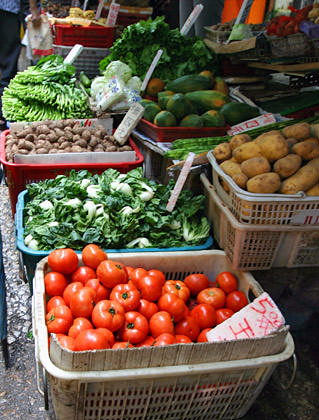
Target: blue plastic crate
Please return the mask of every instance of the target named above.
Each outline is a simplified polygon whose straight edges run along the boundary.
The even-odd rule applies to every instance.
[[[24,266],[26,280],[28,281],[31,293],[32,293],[32,281],[37,263],[43,258],[49,255],[50,251],[35,251],[25,246],[24,239],[23,212],[28,196],[28,191],[24,190],[18,195],[18,199],[16,207],[15,219],[16,235],[16,248],[20,251],[22,258],[21,264]],[[211,248],[214,242],[211,235],[203,244],[195,246],[174,247],[162,248],[140,248],[118,249],[105,249],[106,254],[117,252],[130,253],[142,252],[187,251],[192,251],[203,250]],[[80,254],[81,250],[76,252]]]

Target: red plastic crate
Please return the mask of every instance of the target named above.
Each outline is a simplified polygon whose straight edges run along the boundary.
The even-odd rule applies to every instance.
[[[0,140],[0,160],[3,166],[8,187],[12,213],[14,216],[16,209],[16,203],[20,192],[26,189],[26,185],[35,182],[46,179],[51,179],[61,174],[67,174],[72,170],[81,170],[85,169],[95,174],[95,173],[100,174],[109,168],[113,168],[122,173],[126,173],[135,168],[142,165],[144,158],[134,141],[130,137],[129,144],[136,153],[137,160],[134,162],[97,163],[82,163],[54,164],[50,165],[46,164],[21,164],[9,163],[6,159],[5,147],[6,137],[9,134],[10,130],[6,130],[1,133]]]
[[[115,28],[111,26],[107,27],[95,25],[96,26],[87,26],[67,25],[55,24],[53,27],[53,33],[55,37],[54,44],[59,45],[72,46],[76,44],[80,44],[86,47],[104,48],[108,48],[112,46],[114,38]]]
[[[184,138],[192,138],[222,136],[226,135],[230,127],[229,126],[217,127],[161,127],[157,126],[150,122],[142,118],[137,127],[137,130],[146,135],[155,141],[162,142],[171,142],[177,139]]]

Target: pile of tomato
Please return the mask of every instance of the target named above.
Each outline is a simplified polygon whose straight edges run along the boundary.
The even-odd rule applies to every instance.
[[[50,270],[44,275],[44,282],[47,299],[46,306],[46,325],[49,334],[54,333],[61,346],[73,351],[83,351],[99,349],[114,349],[149,346],[160,346],[181,343],[207,342],[206,332],[227,319],[248,304],[247,296],[239,290],[236,277],[231,272],[222,272],[211,282],[205,274],[194,273],[188,275],[182,280],[166,280],[163,272],[157,269],[146,270],[142,267],[131,267],[110,259],[106,253],[97,245],[89,244],[82,251],[82,265],[76,252],[70,248],[56,249],[49,254],[48,263]]]

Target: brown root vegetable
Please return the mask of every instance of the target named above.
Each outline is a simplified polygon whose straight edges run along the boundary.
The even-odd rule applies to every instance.
[[[131,151],[134,150],[130,147],[132,146],[125,145],[121,147],[120,146],[119,151]]]
[[[57,136],[59,137],[63,137],[65,133],[64,132],[64,131],[59,128],[55,128],[54,130]]]
[[[39,134],[41,135],[38,135],[37,140],[46,140],[47,139],[47,135],[43,134]]]
[[[47,154],[49,150],[50,149],[44,148],[43,147],[36,150],[37,155],[38,154]]]
[[[247,134],[237,134],[239,135],[234,135],[231,139],[229,144],[230,144],[231,149],[233,150],[245,143],[250,141],[252,140],[250,136]]]
[[[116,152],[118,150],[117,146],[113,145],[114,146],[109,146],[105,148],[105,151],[108,152]],[[95,152],[95,149],[94,150]]]
[[[97,137],[96,137],[92,135],[90,141],[89,140],[89,145],[94,148],[97,146],[99,142]]]
[[[82,138],[81,138],[75,142],[75,145],[81,146],[80,147],[85,149],[87,148],[87,144],[86,140],[85,140]]]
[[[53,148],[49,150],[49,154],[54,154],[59,153],[59,150],[57,148]]]
[[[260,150],[261,148],[261,153],[269,162],[273,162],[286,156],[289,152],[289,148],[287,143],[284,137],[280,134],[276,134],[274,135],[266,136],[259,142]]]
[[[64,142],[60,144],[60,148],[62,149],[66,149],[67,147],[71,148],[72,144],[68,141],[64,141]]]
[[[219,163],[229,159],[231,158],[232,152],[230,146],[231,145],[227,142],[217,145],[213,150],[213,154],[216,159]]]
[[[73,146],[72,144],[71,151],[74,152],[82,152],[82,147],[78,145],[74,144]]]
[[[262,174],[256,175],[255,177],[251,178],[247,181],[247,191],[252,192],[250,193],[269,194],[274,193],[278,191],[280,187],[280,178],[278,174],[273,172],[269,172]]]
[[[305,123],[299,123],[291,125],[286,127],[282,130],[283,134],[286,138],[290,138],[290,137],[294,138],[299,141],[310,137],[311,133],[311,127],[308,123],[304,122]]]
[[[27,155],[29,154],[29,150],[23,148],[19,148],[16,154],[20,154]]]
[[[89,130],[85,129],[85,131],[84,129],[81,135],[81,137],[87,141],[89,141],[91,137],[91,134]]]
[[[295,154],[289,154],[286,156],[276,161],[273,166],[274,172],[278,173],[281,178],[286,178],[294,174],[300,167],[302,163],[302,159],[299,155]]]
[[[285,179],[282,183],[281,187],[280,192],[284,194],[295,194],[301,191],[306,191],[313,187],[319,180],[319,158],[317,158],[312,160],[305,165],[301,167],[298,171],[291,176]]]
[[[246,143],[245,143],[233,150],[233,157],[238,161],[236,162],[241,163],[244,161],[254,157],[258,157],[262,156],[261,154],[261,150],[259,145],[253,142],[248,142]]]
[[[67,140],[65,136],[62,136],[58,138],[58,141],[59,145],[64,144],[62,143],[67,142]]]
[[[308,190],[306,191],[306,195],[309,196],[319,196],[319,183],[316,184]]]
[[[50,133],[50,130],[47,125],[41,124],[43,125],[39,125],[36,129],[36,132],[38,135],[42,134],[47,135]]]
[[[64,137],[69,141],[73,141],[73,135],[72,130],[65,130],[64,133]]]
[[[242,173],[241,166],[239,163],[234,162],[230,160],[226,160],[220,164],[220,168],[228,175],[231,177],[236,174],[241,173]]]
[[[241,166],[241,171],[249,178],[251,178],[257,175],[270,172],[271,171],[271,167],[269,162],[265,157],[261,156],[262,157],[254,157],[247,160],[241,163],[240,168]]]
[[[46,140],[40,139],[41,140],[37,140],[35,145],[37,149],[40,148],[45,147],[46,143]]]
[[[23,130],[22,130],[15,135],[19,138],[25,138],[28,134],[32,134],[32,129],[29,127],[27,128]]]
[[[25,137],[26,142],[27,141],[34,142],[36,139],[35,134],[33,133],[31,133],[29,134]]]
[[[82,139],[80,135],[79,134],[75,134],[74,136],[73,134],[73,140],[72,138],[73,143],[77,143],[76,142],[81,140]]]
[[[84,130],[84,128],[77,125],[73,127],[72,132],[75,135],[81,135]]]
[[[26,140],[24,142],[24,148],[28,150],[33,150],[35,147],[34,143]]]
[[[241,188],[244,189],[246,189],[246,185],[248,181],[248,178],[244,173],[240,172],[242,173],[237,173],[232,176],[233,181]]]
[[[303,142],[296,143],[292,148],[293,152],[302,157],[302,159],[307,160],[311,160],[315,158],[319,157],[319,144],[315,142],[309,141],[301,141]]]
[[[254,141],[254,143],[260,144],[265,138],[266,137],[272,136],[281,135],[281,132],[278,130],[271,130],[271,131],[264,133],[260,135],[252,141]]]

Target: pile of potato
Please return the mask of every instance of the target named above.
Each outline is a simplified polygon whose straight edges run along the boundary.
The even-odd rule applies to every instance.
[[[282,132],[274,130],[267,132],[252,140],[248,134],[241,134],[233,136],[230,141],[216,146],[213,153],[222,170],[241,188],[253,193],[265,194],[269,193],[294,194],[303,191],[310,196],[319,196],[319,140],[311,135],[311,126],[307,123],[299,123],[285,127]],[[223,188],[228,192],[230,186],[222,179]]]
[[[6,136],[5,148],[7,161],[13,163],[15,154],[21,154],[25,155],[34,154],[47,154],[62,153],[85,152],[107,152],[130,151],[133,149],[128,145],[119,146],[112,135],[108,135],[106,129],[101,125],[94,127],[83,127],[71,119],[55,121],[47,120],[39,122],[34,122],[29,125],[25,125],[22,130],[16,133],[11,133]]]

